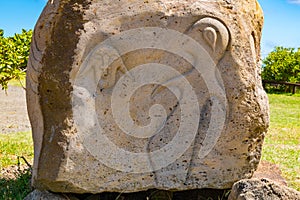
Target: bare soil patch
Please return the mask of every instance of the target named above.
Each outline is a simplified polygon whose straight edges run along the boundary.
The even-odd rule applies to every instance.
[[[13,86],[9,86],[7,91],[1,90],[0,91],[0,106],[1,110],[0,115],[0,133],[4,133],[21,132],[30,131],[31,129],[27,112],[25,90],[21,87]]]

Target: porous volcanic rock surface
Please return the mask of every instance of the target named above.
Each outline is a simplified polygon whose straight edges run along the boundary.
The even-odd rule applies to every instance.
[[[34,141],[33,185],[38,189],[56,192],[87,193],[116,192],[129,193],[154,189],[178,191],[203,188],[226,189],[230,188],[234,182],[252,176],[260,161],[263,141],[269,124],[269,112],[267,96],[262,87],[260,73],[260,42],[263,20],[261,8],[256,0],[234,1],[217,0],[213,1],[195,0],[158,0],[144,1],[136,0],[104,1],[82,0],[74,1],[56,0],[48,2],[35,28],[27,72],[27,100]]]

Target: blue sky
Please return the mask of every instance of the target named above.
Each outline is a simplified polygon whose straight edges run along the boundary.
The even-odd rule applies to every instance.
[[[46,4],[47,0],[0,0],[0,29],[4,29],[4,35],[7,36],[12,36],[16,33],[21,33],[22,28],[27,29],[25,30],[32,29],[33,29],[36,22],[43,8]]]
[[[258,0],[264,10],[265,18],[265,25],[263,30],[262,49],[262,56],[265,57],[276,46],[293,47],[297,48],[300,47],[300,0]],[[33,29],[36,22],[47,0],[0,0],[0,29],[4,29],[5,36],[12,36],[16,33],[20,33],[22,29]]]
[[[300,47],[300,0],[258,0],[262,7],[264,12],[265,19],[263,32],[262,45],[262,57],[265,57],[269,52],[273,50],[275,45],[276,46],[292,47],[296,48]]]

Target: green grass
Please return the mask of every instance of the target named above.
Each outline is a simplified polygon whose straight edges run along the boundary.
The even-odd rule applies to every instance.
[[[20,132],[18,133],[0,134],[0,169],[12,165],[17,165],[18,163],[18,156],[22,156],[26,158],[29,162],[32,162],[33,156],[33,146],[31,134],[30,132]]]
[[[300,94],[293,95],[277,94],[269,94],[270,108],[270,126],[269,131],[264,144],[263,150],[262,159],[278,165],[282,171],[284,177],[287,181],[289,186],[295,189],[300,191]]]
[[[21,200],[31,191],[30,180],[31,176],[31,172],[24,160],[28,161],[32,165],[33,155],[33,147],[31,133],[29,132],[20,132],[18,133],[0,134],[0,170],[4,170],[2,169],[5,168],[9,170],[11,176],[7,177],[7,175],[0,173],[0,199],[7,200]],[[17,166],[21,168],[17,170],[10,169],[11,166]],[[20,166],[24,165],[28,168],[22,169]],[[21,159],[22,156],[25,159]]]
[[[4,178],[0,178],[0,199],[3,200],[22,200],[32,191],[30,181],[31,177],[31,173],[30,169],[26,169],[22,170],[18,170],[14,172],[13,172],[15,177],[10,179]]]

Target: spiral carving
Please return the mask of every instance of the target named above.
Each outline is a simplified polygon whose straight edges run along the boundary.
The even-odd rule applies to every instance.
[[[219,30],[221,23],[214,19],[205,18],[196,23],[186,35],[173,30],[160,28],[143,28],[126,31],[112,37],[98,45],[91,51],[83,63],[74,82],[73,101],[74,120],[87,150],[102,163],[109,167],[125,172],[136,173],[152,172],[163,168],[174,162],[190,148],[198,132],[201,107],[195,89],[190,83],[187,77],[191,72],[200,74],[208,90],[210,98],[213,103],[211,113],[212,120],[199,154],[200,159],[205,157],[214,146],[223,128],[226,112],[226,97],[222,83],[217,75],[216,60],[220,58],[219,52],[224,51],[228,42],[228,37],[219,38],[219,34],[223,34],[224,26]],[[162,51],[175,55],[189,63],[193,67],[180,72],[170,66],[158,63],[144,63],[130,68],[124,64],[124,55],[143,49],[149,49]],[[169,134],[174,132],[171,138],[165,143],[149,151],[149,145],[152,139],[163,132]],[[124,141],[140,143],[146,140],[144,151],[134,152],[126,148]],[[139,100],[151,103],[140,113],[131,111],[132,103]],[[166,96],[162,95],[162,99],[169,108],[155,103],[153,99],[158,98],[162,91],[171,95],[170,100],[165,100]],[[211,24],[203,29],[200,43],[194,36],[194,29],[202,28],[206,23]],[[176,111],[179,116],[176,122],[169,120]],[[142,88],[148,91],[139,96],[137,92]],[[125,138],[118,141],[113,141],[118,137]],[[174,39],[174,43],[168,42],[170,38]],[[140,122],[139,117],[146,119]],[[220,48],[219,43],[225,45]],[[163,127],[170,127],[168,131]],[[119,136],[111,136],[115,133]],[[134,106],[139,107],[138,103]]]

